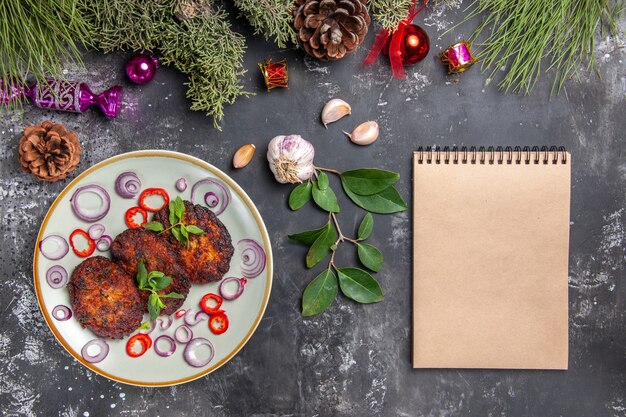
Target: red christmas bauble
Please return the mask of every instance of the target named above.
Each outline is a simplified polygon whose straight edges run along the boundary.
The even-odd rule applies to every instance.
[[[413,24],[410,24],[405,28],[402,41],[400,45],[402,64],[405,65],[413,65],[423,60],[428,54],[430,45],[429,38],[425,30],[418,26]],[[384,54],[388,55],[392,37],[389,37],[383,51]]]

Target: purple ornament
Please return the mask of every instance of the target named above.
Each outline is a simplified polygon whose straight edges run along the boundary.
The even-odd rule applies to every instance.
[[[143,54],[139,54],[130,58],[127,63],[125,69],[126,74],[130,80],[137,84],[145,84],[151,81],[154,77],[156,73],[156,69],[158,68],[158,60],[154,57]]]
[[[121,109],[123,92],[122,87],[118,85],[106,90],[98,95],[92,92],[87,84],[80,82],[46,79],[44,83],[34,83],[30,86],[23,84],[15,83],[5,88],[0,80],[0,104],[8,104],[24,97],[29,98],[36,107],[70,112],[83,113],[92,105],[98,106],[109,119],[117,116]]]

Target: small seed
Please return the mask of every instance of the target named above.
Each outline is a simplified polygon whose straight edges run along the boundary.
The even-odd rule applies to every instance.
[[[347,115],[351,114],[351,109],[350,105],[346,102],[340,99],[332,99],[326,103],[322,111],[321,118],[323,124],[326,128],[328,124],[334,122],[338,120]]]
[[[352,133],[344,132],[350,139],[354,143],[360,145],[368,145],[374,142],[377,138],[379,134],[379,127],[377,122],[373,121],[367,121],[362,123],[355,128]]]
[[[256,147],[252,144],[247,144],[240,147],[236,152],[233,157],[233,164],[234,168],[242,168],[249,164],[254,154]]]

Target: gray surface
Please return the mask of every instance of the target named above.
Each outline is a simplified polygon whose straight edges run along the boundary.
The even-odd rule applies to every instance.
[[[408,81],[391,81],[389,68],[381,61],[365,71],[357,67],[366,49],[338,63],[322,64],[303,57],[299,51],[276,51],[262,40],[249,38],[244,85],[258,94],[227,109],[222,133],[214,130],[210,119],[187,110],[183,84],[185,78],[171,68],[161,68],[154,82],[144,87],[132,86],[122,78],[122,65],[131,54],[86,54],[87,72],[68,67],[68,75],[100,90],[121,81],[125,87],[125,109],[118,119],[109,122],[95,110],[82,115],[45,112],[27,105],[24,117],[3,114],[0,124],[1,271],[0,290],[0,411],[9,416],[209,416],[267,415],[326,416],[626,416],[626,279],[624,262],[626,89],[625,51],[611,38],[599,40],[597,48],[603,82],[594,76],[583,76],[582,84],[568,81],[565,94],[549,99],[550,78],[543,78],[530,97],[499,93],[477,67],[458,77],[449,77],[432,56],[457,37],[468,34],[460,30],[436,40],[436,30],[448,27],[461,12],[431,11],[426,21],[432,42],[431,54],[424,62],[408,70]],[[410,252],[411,236],[409,215],[377,216],[372,242],[382,248],[387,260],[378,277],[387,295],[383,303],[363,307],[340,297],[326,313],[305,321],[299,315],[301,291],[317,271],[304,271],[305,248],[287,242],[286,234],[322,224],[325,215],[311,207],[294,214],[285,206],[290,187],[276,184],[264,159],[266,144],[274,135],[298,132],[315,143],[317,165],[344,169],[363,166],[376,166],[400,171],[403,177],[399,186],[404,198],[410,199],[410,153],[417,145],[564,145],[573,153],[570,270],[570,369],[565,372],[518,371],[412,370],[410,363]],[[21,128],[48,118],[79,132],[84,157],[74,176],[94,163],[126,151],[155,148],[175,150],[203,158],[232,175],[252,197],[264,217],[272,239],[276,267],[274,287],[266,315],[248,345],[235,358],[212,375],[176,388],[146,389],[117,384],[87,371],[56,342],[40,314],[32,286],[31,259],[38,227],[54,197],[68,183],[43,184],[20,172],[15,153]],[[288,58],[291,75],[289,91],[264,92],[255,63],[269,55]],[[356,148],[340,133],[366,119],[379,120],[382,135],[372,147]],[[337,96],[351,102],[354,114],[325,130],[317,120],[324,101]],[[237,172],[230,168],[231,155],[240,145],[251,142],[260,149],[250,166]],[[362,215],[343,199],[340,219],[345,230],[352,231]],[[249,34],[249,28],[239,22],[239,29]]]

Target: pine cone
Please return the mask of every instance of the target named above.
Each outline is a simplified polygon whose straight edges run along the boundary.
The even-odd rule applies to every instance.
[[[371,21],[365,5],[366,0],[296,0],[297,5],[294,11],[294,26],[298,33],[300,42],[307,53],[321,60],[333,60],[340,59],[351,53],[359,46],[366,36]]]
[[[80,160],[81,149],[76,132],[68,132],[62,124],[46,121],[39,125],[34,125],[26,127],[19,143],[19,161],[24,172],[33,174],[38,178],[45,181],[52,182],[65,179],[67,175],[75,169]]]

